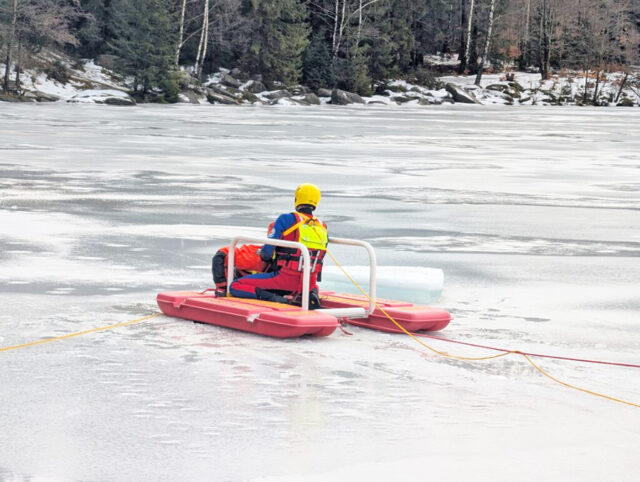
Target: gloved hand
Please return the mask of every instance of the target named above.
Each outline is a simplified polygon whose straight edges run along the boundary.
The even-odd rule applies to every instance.
[[[266,262],[269,262],[271,259],[271,257],[272,256],[264,254],[262,249],[259,249],[257,252],[262,260]]]

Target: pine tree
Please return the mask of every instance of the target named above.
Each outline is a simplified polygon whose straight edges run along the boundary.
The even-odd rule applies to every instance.
[[[170,20],[168,0],[131,0],[130,6],[124,12],[125,21],[120,27],[114,46],[114,51],[119,56],[117,64],[121,72],[132,77],[134,94],[147,98],[156,96],[160,100],[172,102],[176,101],[177,95],[177,85],[174,68],[174,61],[175,32]]]
[[[304,63],[303,67],[304,79],[304,83],[308,86],[313,89],[334,87],[335,81],[335,74],[331,60],[331,54],[328,41],[325,38],[324,32],[320,32],[313,35],[304,55]]]
[[[249,62],[253,68],[259,71],[267,82],[280,81],[288,85],[297,83],[302,75],[302,66],[303,52],[307,46],[310,30],[307,20],[307,10],[304,4],[299,0],[251,0],[251,13],[255,22],[254,39],[250,47]]]
[[[81,4],[83,11],[90,14],[84,17],[78,28],[78,35],[81,45],[79,51],[83,56],[92,57],[108,52],[116,39],[119,29],[119,25],[125,20],[123,14],[126,10],[126,4],[127,0],[83,0]]]

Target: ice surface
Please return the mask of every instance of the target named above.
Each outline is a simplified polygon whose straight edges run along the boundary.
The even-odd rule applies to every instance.
[[[260,236],[277,214],[291,209],[291,190],[300,182],[315,182],[324,190],[319,212],[334,236],[366,239],[374,245],[380,266],[443,270],[447,282],[436,305],[450,310],[455,318],[442,335],[458,340],[558,355],[639,363],[640,267],[640,113],[637,109],[547,108],[452,106],[422,108],[317,106],[309,107],[139,106],[124,110],[91,105],[6,105],[0,117],[0,348],[137,318],[155,311],[156,292],[210,287],[210,257],[237,232]],[[440,358],[403,336],[350,328],[353,337],[338,332],[325,339],[277,340],[161,317],[122,328],[13,351],[0,352],[0,480],[427,480],[636,480],[640,429],[638,410],[557,386],[516,357],[468,364]],[[635,369],[544,360],[539,363],[562,380],[636,402],[640,401],[640,371]],[[333,253],[344,266],[367,265],[366,253],[336,245]],[[436,348],[460,355],[486,355],[486,351],[430,340]]]

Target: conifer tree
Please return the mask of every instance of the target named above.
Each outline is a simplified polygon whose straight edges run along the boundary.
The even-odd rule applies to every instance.
[[[174,102],[177,96],[177,84],[174,73],[174,60],[175,33],[169,14],[169,0],[131,0],[129,7],[125,11],[125,21],[119,28],[118,37],[114,43],[114,50],[118,57],[118,68],[126,75],[130,75],[133,79],[132,85],[134,93],[145,98],[157,93],[159,99]]]
[[[307,22],[307,10],[304,4],[299,0],[251,0],[251,14],[255,20],[254,38],[250,46],[249,63],[262,74],[267,82],[280,81],[288,85],[297,83],[301,79],[303,53],[309,41],[310,28]]]
[[[335,82],[335,75],[332,63],[330,48],[329,44],[325,37],[324,32],[320,32],[313,35],[311,40],[304,54],[304,63],[303,67],[304,79],[304,83],[311,88],[316,89],[333,87]]]

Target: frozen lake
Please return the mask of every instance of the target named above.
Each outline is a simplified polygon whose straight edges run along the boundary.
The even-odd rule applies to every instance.
[[[259,235],[278,214],[292,209],[292,191],[299,182],[314,182],[324,191],[318,215],[327,221],[331,235],[369,240],[377,250],[379,264],[443,269],[445,280],[441,299],[425,300],[451,311],[455,319],[442,335],[462,341],[564,356],[640,364],[640,109],[455,106],[414,108],[143,106],[132,108],[94,106],[0,104],[0,348],[137,318],[156,311],[155,294],[160,291],[210,287],[210,256],[238,231]],[[175,480],[255,481],[330,480],[637,480],[640,410],[556,385],[517,356],[467,364],[438,357],[406,337],[350,327],[353,337],[337,332],[325,339],[275,340],[159,316],[128,327],[0,353],[0,480],[88,481]],[[640,404],[640,369],[540,359],[539,364],[561,380]],[[432,346],[456,355],[483,356],[493,352],[427,340]],[[364,264],[364,255],[335,247],[336,257],[346,264]]]

